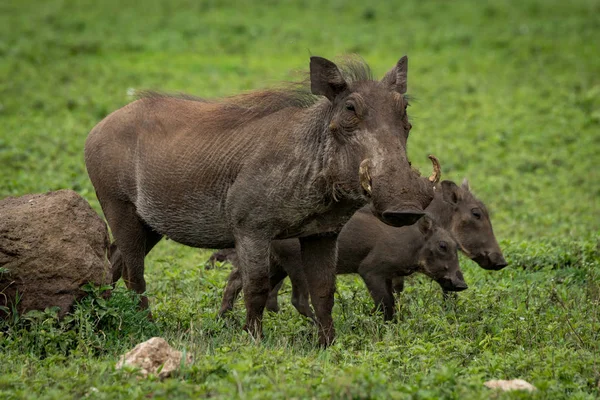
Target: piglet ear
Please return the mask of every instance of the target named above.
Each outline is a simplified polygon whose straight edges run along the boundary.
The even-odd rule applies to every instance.
[[[434,223],[433,219],[429,216],[426,213],[418,222],[418,227],[420,231],[425,237],[429,237],[433,231]]]
[[[314,95],[322,95],[328,98],[332,102],[340,94],[347,90],[347,84],[336,64],[324,58],[314,56],[310,58],[310,69],[311,91]]]
[[[384,77],[381,82],[389,88],[390,90],[395,91],[401,94],[405,94],[407,90],[407,74],[408,60],[407,56],[403,56],[397,63],[395,67],[390,70]]]
[[[442,196],[444,200],[449,203],[454,205],[458,203],[460,199],[460,194],[459,192],[460,188],[452,181],[445,180],[441,182],[442,192]]]

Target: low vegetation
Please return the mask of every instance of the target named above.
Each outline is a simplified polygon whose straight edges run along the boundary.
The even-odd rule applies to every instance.
[[[74,189],[101,212],[83,163],[83,144],[90,129],[107,114],[132,100],[136,89],[155,89],[213,97],[265,86],[295,76],[288,71],[307,68],[310,53],[331,57],[355,51],[367,60],[378,77],[403,54],[409,54],[411,136],[408,150],[414,165],[426,173],[430,168],[426,155],[433,152],[441,161],[444,180],[468,177],[473,190],[490,208],[495,231],[510,266],[499,272],[484,271],[463,256],[460,263],[470,288],[446,303],[436,283],[417,275],[397,298],[398,320],[383,324],[381,315],[371,315],[372,302],[359,277],[339,276],[334,314],[338,339],[327,351],[317,347],[316,329],[291,306],[289,284],[282,290],[280,314],[266,314],[265,337],[258,345],[241,328],[245,309],[239,301],[230,320],[215,319],[230,265],[204,268],[211,251],[187,248],[165,240],[147,257],[146,276],[154,323],[136,310],[137,297],[119,285],[106,300],[102,288],[87,287],[88,294],[63,321],[50,309],[0,320],[0,398],[187,398],[191,397],[252,398],[489,398],[492,392],[482,385],[488,379],[523,378],[538,387],[536,394],[506,393],[497,398],[591,399],[600,396],[600,186],[596,159],[600,141],[600,59],[597,55],[600,5],[596,0],[479,2],[416,1],[368,3],[351,0],[329,3],[307,0],[293,4],[210,1],[147,1],[137,7],[110,0],[104,2],[48,0],[42,3],[27,0],[0,4],[0,161],[0,198],[66,188]],[[134,370],[114,370],[119,355],[156,334],[194,356],[195,362],[168,380],[137,379]]]

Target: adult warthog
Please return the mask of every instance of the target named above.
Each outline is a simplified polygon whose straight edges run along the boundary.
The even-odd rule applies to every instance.
[[[424,182],[410,166],[406,154],[406,142],[411,126],[406,116],[407,60],[406,55],[379,81],[372,80],[368,66],[356,59],[349,59],[340,69],[335,63],[320,57],[310,58],[310,90],[297,87],[252,92],[216,101],[161,95],[148,95],[110,114],[90,132],[84,149],[87,170],[115,240],[110,252],[115,281],[123,274],[128,287],[140,293],[145,292],[144,257],[163,236],[189,246],[207,248],[235,247],[243,280],[243,290],[247,312],[245,328],[256,338],[262,335],[262,315],[269,291],[268,270],[271,240],[300,237],[302,258],[319,327],[319,342],[325,346],[335,338],[332,317],[338,232],[355,211],[370,201],[373,213],[388,225],[401,226],[415,224],[433,198],[432,186]]]

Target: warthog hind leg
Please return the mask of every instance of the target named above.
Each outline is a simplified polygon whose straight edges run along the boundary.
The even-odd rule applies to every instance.
[[[101,202],[104,213],[112,230],[115,240],[109,248],[109,255],[112,265],[113,285],[122,275],[128,288],[142,295],[146,290],[146,283],[144,277],[144,259],[146,255],[160,240],[162,236],[155,232],[142,221],[138,216],[133,205],[129,203],[120,201],[113,201],[109,202]],[[148,308],[148,297],[143,296],[140,304],[141,308]]]

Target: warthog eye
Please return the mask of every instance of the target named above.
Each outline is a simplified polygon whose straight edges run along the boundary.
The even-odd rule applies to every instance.
[[[443,252],[447,251],[448,246],[446,242],[444,241],[440,241],[439,243],[439,247]]]
[[[480,210],[476,208],[473,208],[471,211],[472,215],[477,219],[480,219],[482,215]]]
[[[345,105],[345,109],[349,111],[355,112],[355,106],[351,103],[346,103]]]

